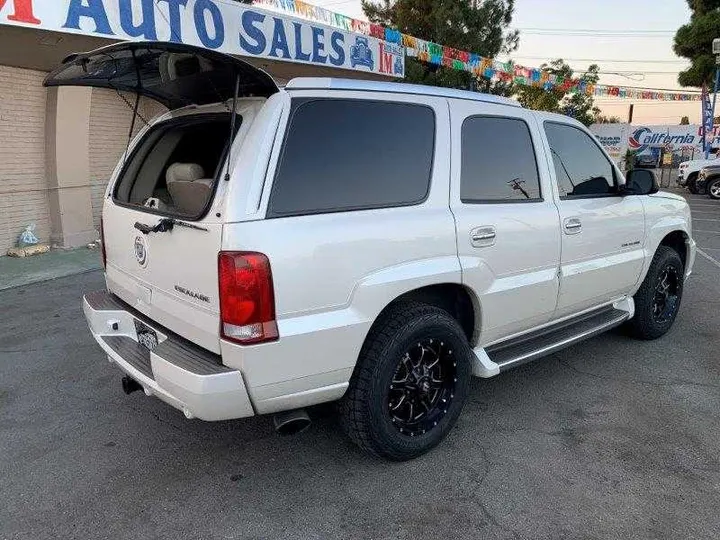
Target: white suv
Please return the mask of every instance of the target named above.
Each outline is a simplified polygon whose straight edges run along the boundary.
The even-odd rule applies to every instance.
[[[265,73],[241,61],[215,52],[176,44],[136,43],[115,45],[71,58],[48,77],[46,85],[88,85],[132,91],[154,98],[174,109],[141,130],[112,176],[105,199],[103,216],[107,290],[85,295],[84,309],[92,334],[113,363],[125,373],[125,391],[141,389],[183,411],[188,418],[221,420],[282,412],[277,425],[289,432],[308,422],[303,407],[340,399],[340,416],[351,438],[366,450],[391,460],[416,457],[437,444],[453,426],[468,395],[470,376],[490,377],[626,322],[639,338],[654,339],[670,330],[695,256],[688,205],[681,197],[658,192],[651,171],[632,171],[626,180],[583,125],[567,117],[529,111],[508,98],[415,85],[328,79],[296,79],[280,90]]]
[[[699,193],[696,183],[698,179],[700,171],[704,168],[710,166],[715,166],[720,163],[714,153],[707,159],[700,159],[687,161],[680,163],[678,171],[677,183],[681,186],[686,186],[690,192],[695,194]]]

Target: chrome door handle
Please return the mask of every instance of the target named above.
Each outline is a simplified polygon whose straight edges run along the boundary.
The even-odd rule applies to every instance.
[[[582,226],[580,219],[576,218],[569,218],[564,220],[564,228],[567,234],[576,234],[581,232]]]
[[[496,232],[495,227],[489,226],[487,227],[481,227],[473,229],[470,234],[473,247],[485,247],[495,245]]]

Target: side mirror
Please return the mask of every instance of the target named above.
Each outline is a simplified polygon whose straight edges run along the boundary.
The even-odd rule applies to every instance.
[[[652,171],[645,169],[633,169],[627,173],[625,186],[623,193],[627,195],[646,195],[658,192],[659,188],[655,175]]]

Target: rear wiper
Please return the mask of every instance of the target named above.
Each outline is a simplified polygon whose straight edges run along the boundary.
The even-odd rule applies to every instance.
[[[209,230],[199,226],[184,222],[175,220],[174,218],[164,218],[159,221],[157,225],[153,226],[148,225],[138,222],[135,223],[134,227],[145,235],[152,233],[160,233],[171,232],[175,226],[188,228],[207,232]]]

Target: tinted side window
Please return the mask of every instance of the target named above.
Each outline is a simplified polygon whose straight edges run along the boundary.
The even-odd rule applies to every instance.
[[[545,127],[555,167],[556,175],[561,197],[586,196],[608,196],[617,193],[612,165],[602,152],[595,141],[583,131],[573,126],[549,122],[545,122]]]
[[[520,119],[497,117],[470,117],[463,123],[462,134],[461,201],[466,202],[498,202],[540,200],[540,187],[535,154],[530,132],[526,123]]]
[[[289,126],[270,198],[268,215],[274,217],[410,205],[422,202],[429,193],[435,137],[435,117],[432,109],[423,105],[354,100],[303,100],[294,103]]]

